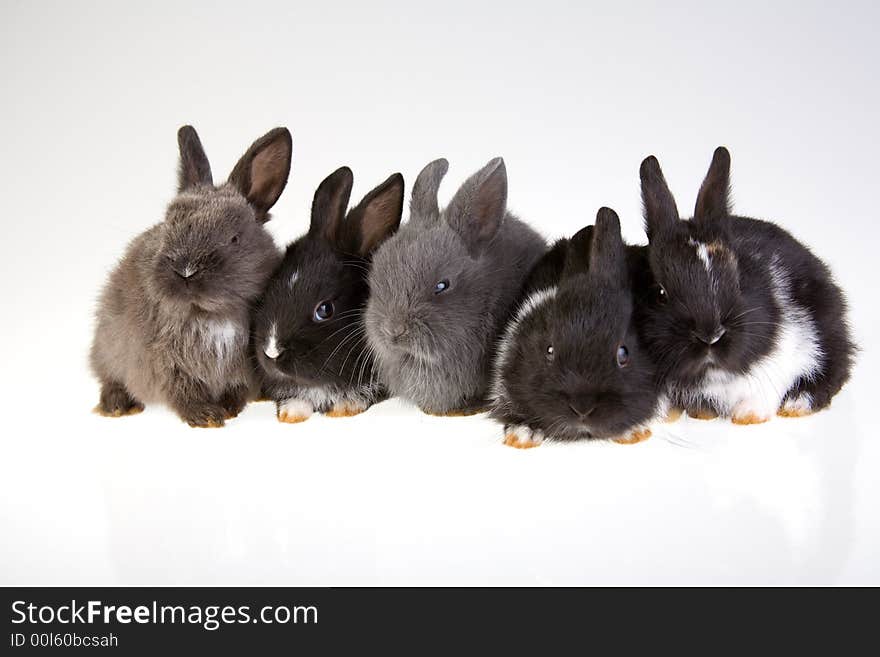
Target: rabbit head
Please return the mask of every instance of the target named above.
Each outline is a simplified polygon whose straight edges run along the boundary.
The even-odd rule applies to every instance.
[[[656,282],[655,293],[646,306],[645,338],[657,356],[658,366],[665,376],[681,381],[698,380],[710,367],[742,373],[751,365],[754,353],[759,353],[775,321],[772,303],[768,303],[769,287],[765,269],[755,267],[751,260],[743,262],[732,240],[731,228],[736,219],[730,212],[730,155],[724,147],[715,150],[710,167],[699,191],[693,218],[682,221],[656,158],[652,156],[643,161],[640,172],[651,271]]]
[[[371,277],[371,295],[366,314],[367,331],[372,345],[383,356],[415,362],[437,363],[472,356],[478,358],[487,336],[495,327],[486,328],[486,307],[491,303],[492,271],[487,271],[483,256],[506,217],[507,177],[503,160],[497,157],[466,181],[443,212],[438,208],[437,191],[449,165],[445,159],[436,160],[424,168],[413,186],[410,221],[375,255]]]
[[[149,264],[152,292],[166,303],[186,307],[195,307],[208,312],[218,312],[231,305],[252,301],[259,295],[266,278],[277,262],[277,252],[271,237],[262,225],[271,218],[268,212],[281,195],[289,175],[292,152],[291,136],[287,128],[276,128],[257,140],[240,159],[226,183],[214,186],[210,166],[196,131],[191,126],[183,126],[178,133],[180,156],[178,196],[169,204],[164,222],[157,227],[157,247]]]
[[[401,174],[394,174],[365,196],[363,200],[346,214],[353,183],[352,170],[343,166],[324,180],[315,192],[309,232],[289,246],[281,264],[272,277],[257,309],[254,322],[258,362],[267,377],[302,386],[332,385],[338,388],[364,383],[370,379],[370,358],[366,351],[362,317],[369,291],[367,277],[373,252],[398,228],[403,208],[404,182]]]

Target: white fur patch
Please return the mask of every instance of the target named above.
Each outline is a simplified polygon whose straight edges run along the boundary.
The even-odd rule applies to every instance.
[[[539,430],[535,430],[523,425],[518,425],[511,428],[509,432],[514,434],[521,442],[534,442],[538,443],[543,442],[544,438],[543,432]]]
[[[559,288],[553,286],[532,292],[520,305],[515,316],[507,325],[499,344],[496,358],[493,367],[492,384],[490,394],[493,401],[501,401],[506,395],[506,390],[502,378],[502,371],[508,360],[513,342],[520,325],[525,318],[551,299],[555,297]]]
[[[297,394],[299,398],[307,402],[313,407],[320,407],[331,406],[336,403],[343,401],[339,394],[335,391],[329,388],[321,387],[311,387],[307,388],[300,388]]]
[[[541,305],[551,298],[555,296],[557,292],[556,286],[535,291],[526,298],[519,308],[515,320],[516,324],[520,322],[537,309]]]
[[[695,248],[698,259],[702,262],[707,273],[711,273],[711,260],[708,246],[704,243],[691,239],[689,239],[689,244]]]
[[[292,398],[278,402],[278,409],[279,415],[284,414],[292,417],[305,419],[311,416],[314,410],[312,404],[306,400],[296,398]]]
[[[525,425],[512,425],[505,430],[505,444],[515,447],[536,446],[544,442],[545,437],[543,432],[539,430],[533,430],[529,427]]]
[[[283,404],[292,404],[290,414],[306,417],[316,411],[325,412],[336,407],[344,407],[365,410],[371,406],[380,396],[380,388],[376,386],[364,386],[357,388],[351,388],[341,389],[334,386],[325,386],[303,387],[297,386],[290,389],[285,393],[292,396],[285,401],[279,402],[279,410],[286,409]],[[308,414],[297,412],[308,408]]]
[[[275,359],[281,354],[277,344],[277,327],[276,323],[273,323],[270,328],[264,352],[267,357],[271,359]]]
[[[240,327],[231,320],[217,321],[209,320],[204,323],[202,328],[204,341],[211,346],[216,354],[221,358],[226,358],[237,346],[242,333]]]
[[[660,394],[657,400],[654,414],[646,423],[646,427],[656,423],[665,421],[672,409],[669,397],[665,394]]]
[[[702,243],[697,244],[697,254],[698,258],[702,261],[705,268],[707,272],[711,272],[711,261],[709,256],[708,247]]]
[[[807,310],[795,304],[790,295],[790,276],[775,257],[771,264],[773,294],[781,312],[781,316],[775,345],[772,351],[741,375],[719,370],[710,370],[699,387],[694,391],[697,397],[708,399],[722,415],[752,415],[762,418],[769,418],[777,411],[785,395],[799,378],[808,378],[815,375],[822,353],[814,321]]]
[[[786,400],[782,406],[784,410],[795,413],[802,413],[804,414],[812,412],[813,398],[809,393],[802,393],[793,398]]]
[[[298,271],[294,271],[289,280],[288,285],[292,289],[298,280],[300,276]]]

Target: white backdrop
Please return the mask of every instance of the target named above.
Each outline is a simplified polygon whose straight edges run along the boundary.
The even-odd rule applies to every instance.
[[[740,2],[713,10],[702,3],[483,3],[467,2],[273,3],[52,3],[3,0],[0,6],[0,178],[3,182],[1,387],[5,420],[0,436],[0,584],[365,584],[880,583],[880,447],[875,435],[878,317],[876,296],[878,85],[877,3]],[[85,366],[95,300],[105,276],[132,236],[159,220],[175,186],[176,128],[194,123],[220,180],[251,141],[275,125],[288,125],[294,136],[293,173],[270,226],[280,244],[305,231],[313,188],[342,163],[353,167],[356,198],[398,169],[410,184],[426,161],[445,155],[452,165],[440,197],[447,200],[463,178],[497,154],[507,159],[510,207],[550,238],[573,233],[606,204],[620,212],[626,238],[642,242],[637,166],[646,154],[657,154],[683,211],[690,209],[715,145],[726,144],[732,152],[736,210],[780,221],[829,262],[852,302],[852,323],[863,349],[854,378],[827,413],[747,428],[682,419],[639,446],[589,444],[518,451],[501,446],[499,428],[484,417],[440,420],[392,400],[351,419],[316,418],[296,427],[278,424],[270,404],[254,404],[224,430],[192,430],[160,407],[120,421],[92,415],[99,389]]]

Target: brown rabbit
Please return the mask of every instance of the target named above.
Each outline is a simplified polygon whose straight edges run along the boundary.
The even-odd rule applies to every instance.
[[[226,183],[215,187],[209,164],[196,131],[188,125],[178,131],[180,158],[178,195],[169,206],[164,220],[134,239],[105,286],[97,309],[97,325],[91,352],[91,365],[102,386],[97,413],[115,417],[141,412],[145,403],[164,402],[193,427],[219,427],[242,410],[254,389],[254,375],[248,353],[250,304],[258,297],[281,255],[263,224],[288,181],[293,144],[287,128],[276,128],[257,140],[240,159]]]

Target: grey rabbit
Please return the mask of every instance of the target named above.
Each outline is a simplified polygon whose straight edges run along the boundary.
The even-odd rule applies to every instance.
[[[167,403],[186,423],[196,427],[219,427],[242,410],[256,388],[253,365],[248,355],[250,309],[281,256],[264,224],[270,219],[269,211],[286,186],[291,164],[292,140],[287,128],[276,128],[254,142],[236,165],[227,182],[215,187],[208,161],[196,131],[189,125],[178,130],[180,157],[178,194],[168,207],[165,220],[135,238],[107,281],[99,302],[96,331],[91,351],[91,367],[102,385],[97,413],[115,417],[141,412],[147,403]]]
[[[424,412],[442,415],[468,414],[486,409],[491,361],[501,333],[528,273],[547,248],[544,240],[535,231],[507,211],[507,176],[504,161],[497,157],[463,183],[448,206],[441,213],[436,195],[441,181],[448,169],[448,162],[443,158],[426,165],[413,185],[409,221],[376,251],[370,276],[370,296],[365,317],[368,342],[375,356],[375,368],[390,393],[416,403]]]

